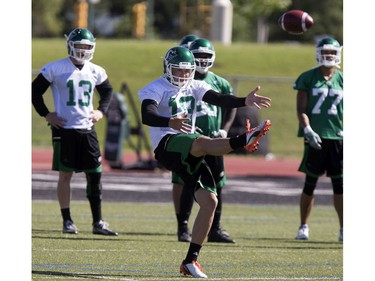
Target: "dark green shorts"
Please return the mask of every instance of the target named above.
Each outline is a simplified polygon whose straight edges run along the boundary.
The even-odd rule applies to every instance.
[[[155,159],[159,161],[165,168],[177,174],[183,181],[185,186],[195,190],[200,187],[210,191],[216,194],[216,185],[207,164],[206,163],[202,164],[204,157],[193,157],[189,152],[192,144],[194,140],[201,136],[200,134],[168,134],[162,138],[154,152],[155,154]],[[207,185],[203,185],[200,180],[201,177],[206,177],[212,180]]]
[[[216,188],[220,188],[224,186],[225,185],[227,180],[225,172],[224,163],[224,157],[222,156],[215,156],[207,155],[204,157],[204,161],[206,162],[210,169],[213,177],[216,184]],[[183,180],[174,172],[172,172],[172,183],[180,184],[184,184]],[[201,179],[202,184],[206,186],[212,181],[203,177]]]
[[[203,159],[203,157],[196,158],[196,161],[186,162],[189,155],[190,148],[194,140],[200,136],[199,134],[169,134],[164,136],[155,150],[155,159],[159,161],[165,168],[171,171],[177,171],[182,169],[186,171],[187,173],[192,174],[196,172],[200,164]]]

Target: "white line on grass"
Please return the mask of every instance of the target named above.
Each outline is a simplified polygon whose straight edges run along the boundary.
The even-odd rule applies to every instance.
[[[231,280],[240,280],[244,281],[249,280],[286,280],[290,281],[295,280],[343,280],[343,277],[331,276],[327,277],[321,276],[323,277],[249,277],[229,278]],[[120,277],[116,277],[102,276],[96,275],[94,276],[90,276],[91,279],[106,280],[134,281],[181,281],[181,277],[165,278],[166,277],[158,278],[159,277],[153,278],[142,278],[132,279]],[[81,280],[87,279],[87,275],[84,277],[74,276],[68,277],[71,279]],[[209,278],[210,280],[227,281],[228,277],[222,278]],[[37,279],[46,279],[51,280],[51,276],[47,277],[48,276],[42,276]],[[54,276],[53,279],[66,279],[66,276],[57,277],[59,276]],[[79,273],[76,274],[79,275]]]

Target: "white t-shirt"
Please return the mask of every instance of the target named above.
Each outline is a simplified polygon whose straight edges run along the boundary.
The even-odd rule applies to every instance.
[[[104,82],[108,77],[104,69],[97,65],[90,62],[86,62],[81,70],[75,66],[68,56],[66,58],[46,64],[41,70],[41,74],[51,83],[50,87],[53,93],[55,112],[61,117],[65,118],[67,121],[64,128],[86,129],[92,127],[93,123],[89,117],[90,113],[93,109],[93,102],[94,90],[96,86]]]

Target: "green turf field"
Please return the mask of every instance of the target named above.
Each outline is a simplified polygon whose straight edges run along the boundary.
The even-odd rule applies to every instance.
[[[212,71],[227,78],[237,90],[236,94],[244,96],[259,84],[261,88],[259,94],[272,97],[272,107],[268,109],[261,109],[260,114],[260,119],[270,119],[273,124],[270,131],[270,151],[280,158],[301,158],[303,146],[301,139],[296,137],[297,127],[297,122],[295,106],[295,97],[296,93],[292,88],[294,79],[302,72],[316,65],[315,58],[315,46],[292,43],[276,44],[235,43],[229,46],[215,44],[215,48],[217,57]],[[106,70],[116,92],[120,91],[122,83],[127,83],[138,105],[137,91],[153,80],[162,75],[162,58],[168,49],[174,46],[179,42],[164,41],[110,40],[98,38],[93,62],[103,66]],[[64,39],[32,39],[32,69],[39,70],[45,63],[65,57],[67,53]],[[40,117],[32,109],[32,146],[50,147],[50,133],[44,119]],[[102,147],[104,143],[105,127],[105,120],[97,123],[98,136]],[[51,96],[49,92],[45,96],[51,110],[53,109]],[[130,109],[131,125],[135,126],[134,110]],[[270,81],[269,78],[283,78],[282,80]],[[234,77],[241,78],[236,85]],[[125,149],[130,149],[125,144]]]
[[[184,280],[179,273],[179,266],[187,251],[188,243],[177,242],[175,217],[172,204],[140,203],[106,203],[103,207],[104,219],[111,223],[110,227],[121,234],[117,237],[106,237],[91,234],[91,218],[88,202],[73,201],[71,207],[75,222],[79,230],[79,235],[63,234],[61,218],[57,202],[45,201],[32,201],[32,280],[147,280]],[[224,204],[222,225],[238,243],[232,244],[204,243],[199,260],[210,280],[289,280],[343,280],[343,246],[338,240],[337,217],[332,206],[315,206],[310,222],[310,241],[298,241],[294,240],[298,224],[298,206],[280,205],[240,205]],[[194,206],[191,223],[198,209]]]

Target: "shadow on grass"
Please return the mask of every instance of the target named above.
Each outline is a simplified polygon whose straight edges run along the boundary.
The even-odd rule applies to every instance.
[[[240,247],[244,248],[265,249],[296,249],[294,250],[303,249],[327,249],[338,250],[343,249],[343,244],[339,242],[329,241],[305,241],[307,240],[301,241],[296,240],[281,238],[242,238],[241,239],[249,241],[254,241],[254,245],[241,245],[241,242],[237,242],[236,244],[216,243],[205,243],[205,247],[209,247],[212,246],[216,248],[219,247],[224,247],[228,248],[229,247],[236,248]],[[284,243],[286,246],[276,246],[276,244]],[[260,244],[263,240],[266,244]],[[272,242],[275,242],[274,246]]]
[[[38,271],[34,270],[33,269],[32,274],[39,275],[52,276],[67,277],[74,278],[93,279],[100,279],[102,280],[106,277],[110,279],[111,277],[113,278],[118,277],[116,278],[122,277],[120,278],[131,277],[135,277],[131,275],[120,275],[122,276],[114,275],[92,274],[92,273],[85,274],[81,273],[70,273],[55,271]]]
[[[130,241],[132,240],[136,241],[140,241],[138,236],[159,237],[173,237],[176,235],[169,233],[161,232],[163,233],[157,232],[133,232],[121,233],[117,236],[113,236],[97,235],[93,234],[89,231],[81,231],[77,234],[65,234],[58,230],[36,229],[32,229],[32,239],[51,239],[70,240],[89,241],[96,240],[101,241],[105,240],[110,241],[125,241],[123,240]],[[165,241],[170,242],[168,241],[169,238]],[[148,241],[147,239],[143,241]],[[176,238],[177,241],[177,235]]]
[[[323,241],[315,240],[317,241],[307,240],[298,240],[294,239],[276,238],[242,238],[246,240],[263,241],[273,241],[293,243],[301,243],[320,244],[339,244],[339,242],[331,241]]]
[[[32,231],[33,235],[36,234],[43,234],[50,235],[61,234],[65,236],[78,237],[80,234],[85,235],[94,235],[91,231],[85,231],[79,230],[78,234],[71,234],[61,233],[63,232],[59,230],[41,229],[37,229],[33,228]],[[171,233],[161,232],[119,232],[119,237],[120,235],[129,236],[172,236],[172,234]],[[94,234],[96,235],[94,236],[109,237],[115,237],[117,236],[112,236],[100,235]]]

